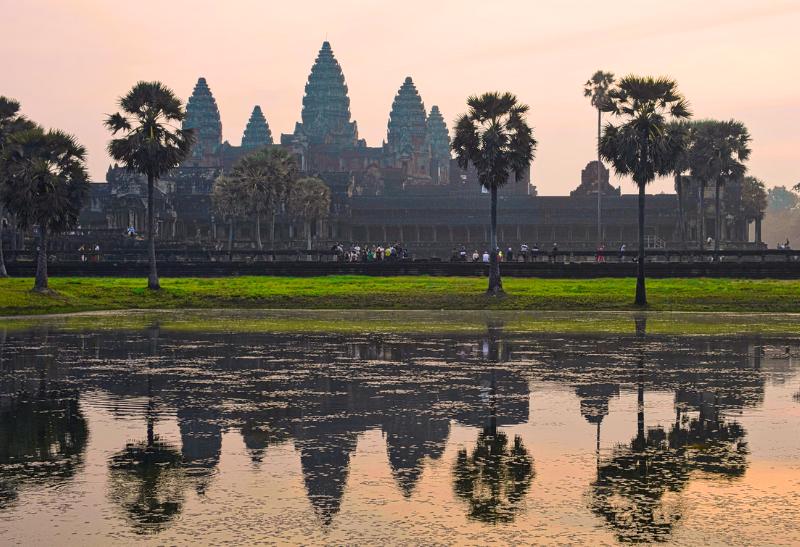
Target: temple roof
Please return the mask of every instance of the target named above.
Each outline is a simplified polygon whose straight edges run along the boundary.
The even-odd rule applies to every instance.
[[[211,91],[204,77],[200,77],[186,106],[186,117],[183,122],[183,129],[195,129],[197,141],[199,148],[213,152],[222,142],[222,126],[218,107]]]
[[[305,89],[302,113],[302,127],[298,127],[297,132],[301,132],[312,144],[330,144],[355,145],[358,138],[356,125],[351,121],[350,104],[347,85],[341,68],[334,56],[329,41],[324,41],[311,70]]]
[[[242,148],[250,150],[264,147],[273,144],[272,134],[266,119],[259,105],[255,105],[242,137]]]
[[[450,158],[450,140],[448,130],[446,124],[438,106],[434,105],[431,110],[427,120],[428,137],[430,144],[432,157],[439,160]]]
[[[425,107],[411,77],[406,77],[393,102],[388,124],[387,141],[388,146],[400,152],[413,143],[426,138],[427,128]]]

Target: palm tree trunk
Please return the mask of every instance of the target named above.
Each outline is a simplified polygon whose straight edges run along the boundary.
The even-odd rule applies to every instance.
[[[720,201],[720,192],[721,182],[718,178],[715,182],[715,226],[714,249],[714,260],[719,262],[719,256],[721,233]]]
[[[44,292],[48,290],[47,251],[48,238],[46,225],[40,224],[39,231],[39,247],[37,257],[37,265],[35,279],[34,291],[40,292]]]
[[[149,265],[148,288],[152,290],[156,290],[160,289],[159,279],[157,272],[155,245],[155,226],[154,203],[154,177],[148,174],[148,202],[147,206],[148,242],[148,255]]]
[[[0,206],[0,278],[8,277],[4,259],[3,244],[3,214],[4,210],[1,204]]]
[[[638,183],[639,190],[638,205],[638,214],[639,242],[637,270],[637,279],[635,299],[635,305],[644,307],[647,303],[646,297],[645,276],[645,185],[642,183]]]
[[[307,221],[305,223],[305,228],[307,239],[307,249],[309,252],[312,248],[311,222]]]
[[[228,261],[232,261],[233,240],[234,238],[234,223],[233,218],[229,218],[228,239]]]
[[[263,250],[263,245],[261,235],[261,231],[260,214],[257,212],[256,217],[255,226],[257,246],[259,250]]]
[[[503,291],[498,258],[497,231],[497,186],[492,184],[491,191],[491,212],[490,235],[490,261],[488,294],[493,295],[501,295]]]
[[[705,181],[700,183],[699,188],[700,195],[699,198],[699,237],[700,249],[703,250],[704,249],[706,233],[705,218]]]
[[[685,218],[683,192],[683,180],[681,175],[677,175],[677,194],[678,204],[679,226],[679,235],[682,247],[685,249],[686,245],[686,233]]]
[[[275,220],[276,216],[274,212],[273,212],[271,216],[270,237],[270,241],[274,249],[275,229]]]
[[[598,107],[597,144],[597,222],[597,246],[598,250],[602,242],[601,206],[601,161],[600,150],[601,128],[601,111]]]

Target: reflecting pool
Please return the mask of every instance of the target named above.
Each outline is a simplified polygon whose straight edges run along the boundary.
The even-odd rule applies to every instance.
[[[364,312],[152,312],[8,320],[0,322],[0,535],[4,544],[97,545],[113,543],[178,544],[262,543],[289,544],[404,544],[561,543],[611,545],[621,542],[746,545],[800,544],[800,318],[672,315]]]

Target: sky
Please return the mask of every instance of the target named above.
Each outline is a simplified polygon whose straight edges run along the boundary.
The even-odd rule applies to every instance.
[[[671,0],[561,1],[417,0],[390,1],[358,0],[279,2],[272,0],[139,0],[125,3],[109,0],[0,0],[4,21],[0,49],[0,94],[20,100],[25,114],[46,127],[57,127],[72,133],[87,147],[92,180],[102,181],[110,161],[104,150],[109,137],[102,124],[105,115],[115,111],[116,102],[137,80],[161,80],[186,101],[198,77],[205,76],[221,110],[224,138],[237,146],[254,104],[261,105],[276,140],[299,122],[304,85],[322,42],[328,38],[344,72],[351,98],[351,112],[369,146],[379,146],[384,138],[392,100],[406,76],[412,76],[427,108],[438,104],[449,125],[465,109],[466,96],[491,90],[511,91],[532,108],[528,117],[539,143],[531,176],[541,195],[564,195],[579,185],[581,169],[596,155],[596,113],[582,93],[584,82],[598,69],[624,74],[665,75],[676,79],[697,118],[738,119],[746,124],[753,137],[750,173],[764,180],[768,187],[800,183],[800,0]],[[632,193],[633,183],[613,176],[612,183]],[[655,192],[672,190],[670,180],[655,181]]]

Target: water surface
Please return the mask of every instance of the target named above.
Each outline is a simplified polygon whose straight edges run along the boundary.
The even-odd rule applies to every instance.
[[[594,315],[587,327],[587,315],[482,314],[478,315],[326,312],[211,314],[186,320],[187,314],[102,314],[5,322],[0,325],[0,535],[4,543],[77,545],[118,543],[183,544],[236,542],[358,544],[547,543],[790,544],[800,543],[800,336],[770,328],[778,318],[702,318],[686,315]],[[717,330],[695,325],[734,324]]]

